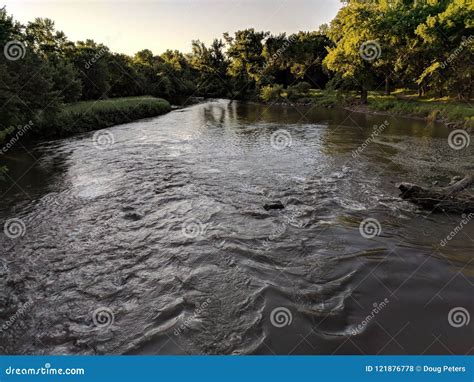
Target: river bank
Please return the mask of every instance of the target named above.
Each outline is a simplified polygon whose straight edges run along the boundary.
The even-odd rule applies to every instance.
[[[409,95],[399,92],[388,96],[377,94],[373,94],[369,95],[367,105],[350,105],[351,110],[369,113],[406,116],[413,118],[420,118],[429,122],[441,122],[452,128],[463,128],[470,129],[474,128],[474,111],[471,105],[467,102],[459,101],[448,98],[431,98],[427,97],[423,98],[419,98],[413,94]]]
[[[145,118],[157,116],[171,111],[171,106],[169,102],[161,98],[146,96],[144,97],[129,97],[77,102],[63,105],[58,111],[44,115],[40,114],[23,126],[13,127],[0,132],[1,153],[5,153],[21,139],[63,138],[78,133],[96,130]]]
[[[23,126],[13,127],[0,132],[0,154],[4,155],[18,144],[20,140],[34,140],[64,138],[79,133],[101,129],[142,119],[161,115],[170,111],[172,106],[165,99],[148,96],[143,97],[129,97],[77,102],[64,105],[53,113],[39,116],[36,120],[31,120]],[[3,175],[8,168],[0,162],[0,180],[4,179]]]
[[[143,97],[132,97],[116,98],[94,101],[86,101],[65,105],[53,123],[41,127],[41,130],[48,129],[48,131],[44,131],[45,135],[52,135],[56,137],[62,137],[77,133],[100,129],[141,119],[161,115],[170,111],[171,107],[169,102],[161,98],[157,98],[149,96]]]
[[[382,95],[376,92],[369,92],[367,104],[361,104],[357,92],[347,92],[325,91],[312,89],[304,93],[296,93],[289,91],[284,91],[278,95],[278,103],[285,104],[291,104],[297,106],[318,106],[328,108],[342,107],[350,111],[372,114],[401,116],[425,120],[429,122],[440,122],[446,124],[448,127],[474,129],[474,111],[468,102],[464,102],[451,99],[447,97],[441,98],[433,98],[425,97],[419,98],[413,93],[409,93],[401,91],[396,91],[389,95]],[[266,101],[268,104],[272,101]]]

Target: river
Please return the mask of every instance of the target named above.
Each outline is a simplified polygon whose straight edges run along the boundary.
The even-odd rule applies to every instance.
[[[0,318],[5,323],[0,333],[0,352],[14,354],[464,354],[472,351],[473,326],[453,323],[453,309],[474,313],[473,289],[474,269],[472,262],[474,223],[463,224],[461,215],[424,211],[398,197],[397,182],[408,181],[429,185],[436,181],[446,185],[451,177],[473,170],[474,145],[455,151],[448,144],[448,128],[414,119],[353,113],[340,109],[261,105],[224,100],[210,100],[157,117],[59,140],[16,146],[5,155],[10,176],[1,186],[0,223],[12,226],[0,235]],[[263,205],[280,200],[285,209],[265,211]],[[449,241],[445,238],[458,226],[462,227]]]

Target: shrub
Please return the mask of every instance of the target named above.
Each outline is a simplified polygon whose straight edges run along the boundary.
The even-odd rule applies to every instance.
[[[283,90],[283,86],[281,85],[276,85],[270,86],[272,85],[268,85],[261,88],[260,97],[263,101],[267,102],[273,100],[277,100],[281,98],[281,94]]]
[[[286,91],[287,95],[287,98],[291,101],[297,101],[300,97],[300,92],[295,88],[297,87],[290,87],[292,86],[288,87]]]
[[[303,82],[300,82],[292,87],[293,88],[297,91],[302,94],[304,94],[308,93],[311,88],[311,85],[307,82]]]

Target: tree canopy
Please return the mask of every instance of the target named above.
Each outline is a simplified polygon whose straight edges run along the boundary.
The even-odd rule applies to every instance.
[[[62,32],[56,29],[53,20],[40,18],[23,25],[13,19],[4,8],[0,9],[0,45],[4,54],[0,56],[0,105],[1,110],[0,131],[5,132],[12,127],[30,120],[37,121],[54,118],[56,112],[63,104],[81,100],[96,100],[105,98],[150,95],[171,99],[190,95],[250,99],[258,97],[264,91],[267,96],[279,96],[282,91],[316,89],[359,90],[364,102],[369,90],[384,90],[387,94],[396,87],[418,90],[420,95],[452,96],[470,99],[472,94],[473,22],[474,2],[467,0],[433,0],[419,1],[397,0],[347,0],[330,24],[321,26],[318,31],[304,31],[289,35],[283,34],[273,35],[268,32],[245,29],[215,39],[209,46],[198,40],[192,42],[192,51],[186,54],[175,50],[169,50],[158,55],[146,48],[132,56],[111,52],[107,46],[91,39],[73,42]]]

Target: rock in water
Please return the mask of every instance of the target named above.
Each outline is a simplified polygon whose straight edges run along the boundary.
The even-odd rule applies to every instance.
[[[274,201],[276,202],[267,203],[263,206],[265,210],[281,209],[283,209],[285,208],[281,201]]]

